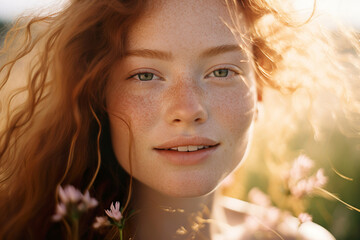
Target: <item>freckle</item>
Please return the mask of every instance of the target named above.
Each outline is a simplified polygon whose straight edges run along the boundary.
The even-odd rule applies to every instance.
[[[124,100],[123,104],[120,104],[123,112],[128,115],[129,119],[131,119],[132,123],[130,123],[136,126],[134,127],[141,125],[141,128],[145,128],[151,125],[152,121],[156,119],[156,114],[157,116],[159,112],[152,110],[157,107],[156,101],[154,100],[155,96],[148,95],[142,96],[136,96],[132,95],[122,99],[124,99]]]

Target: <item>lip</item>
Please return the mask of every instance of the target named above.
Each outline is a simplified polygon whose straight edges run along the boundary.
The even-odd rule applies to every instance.
[[[164,160],[169,162],[175,165],[194,165],[199,164],[205,161],[216,151],[220,144],[220,143],[208,138],[196,136],[192,137],[178,137],[173,139],[153,148],[153,150],[157,152]],[[200,146],[198,145],[205,146],[212,146],[210,147],[195,151],[189,152],[182,152],[171,150],[169,149],[181,146]]]
[[[153,148],[157,150],[160,149],[168,149],[181,146],[186,146],[190,145],[195,146],[195,145],[200,146],[198,145],[214,146],[219,144],[219,143],[211,139],[204,137],[196,136],[192,136],[194,137],[178,137],[164,143],[158,146],[157,146]]]

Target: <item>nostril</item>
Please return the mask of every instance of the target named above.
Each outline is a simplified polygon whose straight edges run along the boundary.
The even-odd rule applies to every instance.
[[[166,113],[166,118],[169,123],[176,124],[180,124],[182,123],[186,124],[193,123],[200,124],[206,121],[207,117],[207,113],[205,109],[199,104],[195,106],[188,104],[184,104],[186,105],[173,105]]]
[[[198,118],[194,119],[194,122],[201,122],[202,120],[202,118]],[[174,119],[173,122],[176,123],[182,122],[182,120],[180,119]]]

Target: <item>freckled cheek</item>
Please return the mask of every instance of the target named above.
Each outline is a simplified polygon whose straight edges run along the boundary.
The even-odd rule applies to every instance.
[[[237,89],[236,88],[227,91],[219,92],[211,98],[214,100],[212,104],[213,108],[213,114],[214,118],[224,126],[228,131],[234,135],[241,135],[245,133],[249,128],[253,118],[254,108],[254,100],[253,95],[248,95],[246,91]]]
[[[154,123],[158,117],[160,112],[160,102],[156,95],[156,94],[135,95],[133,94],[124,94],[117,98],[113,108],[111,109],[124,118],[130,125],[132,130],[135,135],[137,131],[143,131],[152,127]]]

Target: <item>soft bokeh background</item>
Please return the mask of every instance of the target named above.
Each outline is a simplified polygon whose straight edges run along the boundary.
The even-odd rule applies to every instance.
[[[291,161],[300,154],[305,154],[315,161],[318,168],[324,168],[329,181],[325,188],[353,206],[360,208],[360,139],[344,135],[334,126],[329,126],[324,122],[323,136],[321,141],[315,140],[313,129],[305,119],[295,124],[298,131],[286,140],[286,147],[291,150],[282,158],[288,158],[284,161]],[[266,124],[262,118],[261,113],[255,131],[255,142],[249,154],[249,158],[235,174],[230,188],[225,189],[226,194],[240,199],[247,200],[247,193],[253,187],[257,187],[270,195],[275,205],[282,205],[276,202],[276,196],[273,192],[273,180],[278,173],[271,163],[263,161],[268,157],[269,152],[264,150],[266,145],[278,137],[276,131],[264,136]],[[351,240],[360,238],[360,213],[350,210],[343,204],[330,198],[318,197],[309,197],[307,204],[309,213],[313,215],[313,221],[325,227],[338,239]],[[318,13],[315,18],[325,26],[336,32],[335,21],[331,20],[329,15],[335,16],[343,22],[353,27],[355,31],[360,32],[360,0],[317,0]],[[0,30],[3,34],[17,16],[24,14],[29,15],[33,11],[40,11],[44,13],[54,11],[62,6],[67,0],[51,0],[0,0]],[[311,11],[313,0],[294,0],[297,7],[306,17]],[[339,45],[342,45],[342,40],[338,40]],[[0,33],[0,43],[3,37]],[[343,50],[346,51],[346,45]]]

